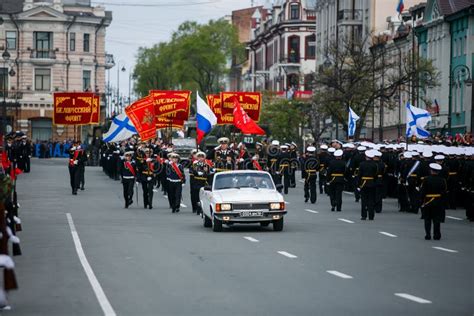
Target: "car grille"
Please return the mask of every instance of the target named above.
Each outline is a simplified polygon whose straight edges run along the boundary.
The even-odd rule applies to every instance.
[[[269,209],[269,203],[244,203],[240,204],[233,204],[233,210],[258,210]]]

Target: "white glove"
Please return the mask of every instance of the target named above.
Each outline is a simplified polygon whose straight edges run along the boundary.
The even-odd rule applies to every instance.
[[[244,160],[245,159],[241,158],[240,157],[239,162],[244,162]]]
[[[147,181],[151,181],[152,179],[152,177],[147,177]]]
[[[151,158],[147,158],[146,161],[147,162],[151,162],[153,160]]]
[[[198,174],[200,176],[204,175],[203,174],[203,172],[199,171]]]
[[[74,165],[78,165],[78,161],[76,161],[78,160],[74,161]]]

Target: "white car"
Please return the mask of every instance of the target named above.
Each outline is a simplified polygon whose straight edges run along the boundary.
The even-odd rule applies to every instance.
[[[259,223],[263,226],[268,226],[271,222],[275,231],[282,231],[284,223],[284,215],[286,214],[285,203],[282,195],[278,191],[269,173],[261,171],[245,170],[238,171],[228,171],[215,174],[212,186],[208,186],[201,188],[199,197],[203,213],[203,217],[204,227],[212,227],[215,232],[222,231],[223,224],[230,225],[237,223]]]

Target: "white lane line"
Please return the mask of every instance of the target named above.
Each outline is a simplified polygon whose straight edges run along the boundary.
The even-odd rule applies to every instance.
[[[252,237],[248,236],[244,236],[243,238],[251,242],[257,243],[258,242],[260,241]]]
[[[282,255],[292,259],[297,258],[297,256],[292,254],[285,251],[278,251],[278,253]]]
[[[309,209],[305,209],[306,212],[317,214],[320,212]]]
[[[464,219],[452,216],[446,216],[446,218],[453,219],[454,220],[461,221]]]
[[[69,213],[66,214],[72,236],[76,250],[77,254],[85,272],[96,296],[101,307],[105,316],[115,316],[116,314],[105,294],[90,265],[86,257],[78,234],[73,221],[71,214]]]
[[[459,251],[455,250],[441,247],[432,247],[432,248],[443,251],[452,253],[456,253]]]
[[[339,277],[343,279],[353,279],[353,277],[349,275],[333,270],[327,270],[326,272],[335,276]]]
[[[180,206],[184,208],[188,208],[187,207],[185,204],[181,203],[180,202]]]
[[[347,191],[343,191],[345,194],[354,195],[354,193],[352,192]]]
[[[412,295],[405,293],[394,293],[394,295],[402,298],[416,302],[422,304],[431,304],[432,302],[428,300]]]
[[[338,218],[338,220],[344,222],[353,224],[351,223],[355,223],[353,221],[342,218]]]
[[[380,231],[379,233],[386,236],[394,238],[398,236],[387,232]]]

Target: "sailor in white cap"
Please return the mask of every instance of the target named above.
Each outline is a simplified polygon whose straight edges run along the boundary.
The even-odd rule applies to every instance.
[[[445,202],[444,200],[447,194],[447,184],[445,179],[439,174],[442,170],[442,165],[435,163],[431,163],[429,166],[431,170],[431,175],[424,180],[421,186],[421,198],[423,203],[421,207],[422,213],[422,218],[424,219],[425,233],[425,240],[431,240],[431,227],[433,223],[433,237],[436,241],[441,239],[441,222],[444,222],[445,218]]]
[[[202,211],[199,202],[199,192],[202,187],[208,185],[208,181],[210,176],[212,172],[212,164],[210,161],[206,161],[206,154],[199,150],[196,154],[196,160],[192,164],[190,168],[190,179],[192,175],[192,181],[190,181],[190,188],[192,208],[192,212],[200,215]]]
[[[172,213],[179,212],[180,210],[182,194],[182,185],[186,182],[184,170],[183,166],[179,162],[180,156],[172,152],[169,156],[170,160],[167,166],[166,172],[168,185],[167,184],[168,194],[168,199],[171,210],[172,208]]]
[[[297,145],[295,142],[291,142],[290,146],[290,150],[289,150],[291,162],[290,163],[290,188],[295,188],[296,186],[296,173],[298,169],[299,162],[298,157]]]
[[[316,148],[313,146],[308,146],[304,157],[302,160],[302,177],[304,180],[304,198],[306,204],[309,199],[312,204],[316,203],[317,199],[317,189],[316,187],[317,173],[319,169],[319,161],[316,155]]]
[[[277,187],[279,192],[281,192],[282,188],[280,185],[282,180],[280,172],[280,168],[279,165],[281,149],[280,148],[280,142],[277,140],[273,140],[268,148],[267,152],[268,170],[271,175],[274,182]]]
[[[320,194],[326,193],[329,194],[329,193],[326,186],[327,174],[327,169],[329,165],[329,163],[332,159],[332,153],[329,153],[329,148],[326,144],[322,144],[320,147],[321,150],[318,156],[319,164],[319,188]]]
[[[351,159],[350,168],[352,172],[351,176],[352,184],[354,188],[355,202],[359,202],[360,198],[360,190],[357,190],[358,184],[358,179],[360,163],[366,160],[365,151],[368,149],[364,146],[359,146],[355,149],[357,149],[354,154],[353,158]]]
[[[120,169],[122,181],[123,189],[123,193],[125,204],[125,208],[128,208],[133,202],[134,189],[137,173],[135,161],[132,160],[134,153],[133,151],[129,151],[124,153],[124,160],[120,163],[121,168]]]
[[[156,159],[152,156],[152,152],[150,148],[145,148],[143,158],[137,163],[138,175],[140,177],[140,181],[142,185],[143,196],[144,204],[144,208],[153,209],[153,189],[156,181],[156,177],[161,170],[161,166]]]
[[[379,150],[374,150],[374,161],[377,165],[377,176],[375,180],[375,192],[376,190],[375,199],[375,211],[376,213],[380,213],[382,212],[384,193],[384,183],[383,178],[384,180],[386,166],[384,162],[381,160],[382,156],[382,152],[378,151]]]
[[[331,211],[334,213],[335,209],[340,213],[342,209],[342,194],[344,187],[345,182],[344,178],[346,170],[346,164],[343,159],[343,152],[340,148],[334,152],[335,159],[331,160],[328,167],[328,176],[327,174],[328,181],[329,191],[331,206]]]
[[[288,192],[290,185],[290,172],[291,157],[289,151],[289,146],[286,144],[280,146],[281,152],[280,151],[279,162],[279,172],[282,178],[283,184],[283,190],[284,194],[288,194]]]
[[[377,164],[373,160],[375,155],[374,150],[368,150],[365,152],[366,160],[361,162],[359,167],[358,186],[361,191],[361,220],[366,220],[368,215],[369,220],[374,220],[375,214],[375,180],[377,176]]]

